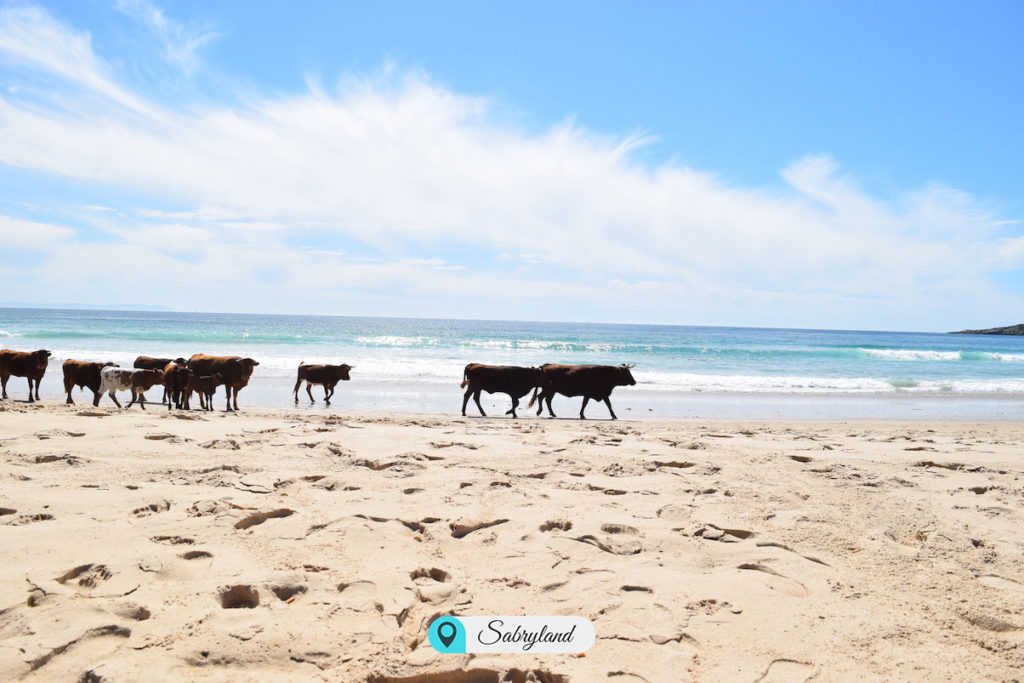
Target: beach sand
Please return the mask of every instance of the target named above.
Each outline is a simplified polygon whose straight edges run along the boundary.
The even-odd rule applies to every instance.
[[[145,679],[447,681],[591,681],[919,679],[1015,679],[1024,667],[1024,423],[664,421],[474,418],[435,415],[243,410],[240,414],[171,412],[151,403],[149,410],[0,402],[0,540],[0,679],[114,681]],[[425,641],[428,623],[439,615],[580,615],[593,621],[598,639],[585,656],[524,654],[473,656],[436,653]]]

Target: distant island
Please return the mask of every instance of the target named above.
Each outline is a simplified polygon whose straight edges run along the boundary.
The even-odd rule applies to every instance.
[[[993,328],[981,330],[964,330],[956,332],[952,332],[952,334],[978,334],[1001,335],[1019,335],[1024,336],[1024,323],[1003,327]]]

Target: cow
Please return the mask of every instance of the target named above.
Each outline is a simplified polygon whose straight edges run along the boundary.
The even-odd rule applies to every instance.
[[[225,410],[232,411],[232,391],[234,400],[234,410],[238,410],[237,397],[239,390],[247,385],[254,369],[259,363],[251,358],[243,358],[235,356],[225,357],[195,354],[188,361],[188,368],[198,376],[208,376],[217,373],[221,374],[226,388],[227,405]]]
[[[66,404],[74,404],[71,393],[74,387],[87,388],[93,392],[93,405],[97,406],[102,394],[100,390],[102,369],[106,367],[117,367],[113,362],[88,362],[69,359],[62,364],[64,383],[64,388],[67,394]]]
[[[139,356],[134,361],[133,368],[140,369],[165,370],[166,366],[171,363],[175,363],[184,365],[186,361],[182,358],[173,359]],[[170,410],[169,397],[169,393],[165,385],[161,403],[168,403]]]
[[[630,369],[635,366],[623,364],[619,366],[546,364],[541,366],[545,376],[544,386],[539,392],[535,392],[528,405],[531,408],[536,399],[540,398],[537,415],[541,414],[545,399],[550,417],[555,417],[551,404],[552,397],[557,393],[569,396],[584,396],[579,419],[585,419],[584,410],[591,399],[605,402],[613,420],[617,419],[609,399],[612,390],[617,386],[636,385]]]
[[[545,375],[542,369],[535,367],[499,366],[471,363],[464,368],[464,379],[459,388],[466,388],[463,400],[462,415],[466,417],[466,408],[471,394],[482,416],[486,416],[480,402],[481,390],[490,393],[505,393],[512,399],[512,407],[505,415],[511,414],[513,418],[517,418],[516,411],[520,399],[534,389],[544,386]]]
[[[213,411],[213,396],[217,387],[223,383],[223,378],[220,373],[216,373],[206,376],[200,376],[191,371],[188,371],[187,382],[184,392],[185,397],[184,401],[186,410],[188,407],[188,402],[193,391],[199,395],[201,407],[205,410]]]
[[[118,407],[122,407],[115,395],[116,390],[130,390],[132,398],[126,407],[130,408],[138,399],[143,410],[145,410],[145,403],[144,392],[156,384],[161,384],[163,380],[163,370],[123,369],[116,367],[106,367],[101,370],[101,381],[99,393],[107,393]]]
[[[39,386],[41,379],[45,373],[51,352],[43,349],[31,352],[25,352],[3,349],[0,353],[0,393],[3,399],[7,399],[6,385],[10,376],[27,377],[29,387],[28,402],[31,403],[39,399]],[[35,394],[33,398],[33,382],[35,387]]]
[[[334,393],[336,384],[340,381],[350,381],[350,370],[355,367],[347,364],[335,365],[307,365],[303,362],[298,366],[297,379],[293,392],[296,404],[298,401],[298,392],[302,382],[306,381],[306,390],[311,402],[315,402],[311,389],[311,385],[315,384],[323,386],[325,393],[324,401],[326,405],[330,406],[330,400]]]
[[[175,361],[169,362],[162,368],[164,375],[163,383],[168,411],[173,407],[180,409],[189,409],[188,400],[191,394],[187,392],[187,387],[191,373],[185,365],[185,360],[180,358]]]

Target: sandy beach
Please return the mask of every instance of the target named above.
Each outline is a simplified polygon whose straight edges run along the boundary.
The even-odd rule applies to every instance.
[[[587,681],[929,679],[1009,680],[1024,671],[1024,424],[1014,423],[669,421],[473,418],[439,415],[244,410],[238,414],[146,410],[8,401],[0,402],[0,524],[5,556],[0,568],[0,679],[118,681],[149,679],[417,681]],[[425,641],[429,621],[444,615],[579,615],[593,621],[598,639],[586,656],[521,654],[483,656],[439,654]]]

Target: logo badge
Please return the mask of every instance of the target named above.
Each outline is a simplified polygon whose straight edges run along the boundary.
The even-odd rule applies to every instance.
[[[434,620],[431,624],[428,631],[428,639],[432,647],[439,652],[446,653],[466,653],[466,629],[457,617],[446,616]]]
[[[596,634],[592,623],[583,617],[561,616],[443,616],[433,621],[428,630],[428,641],[437,652],[446,653],[579,653],[590,649],[595,642]]]

